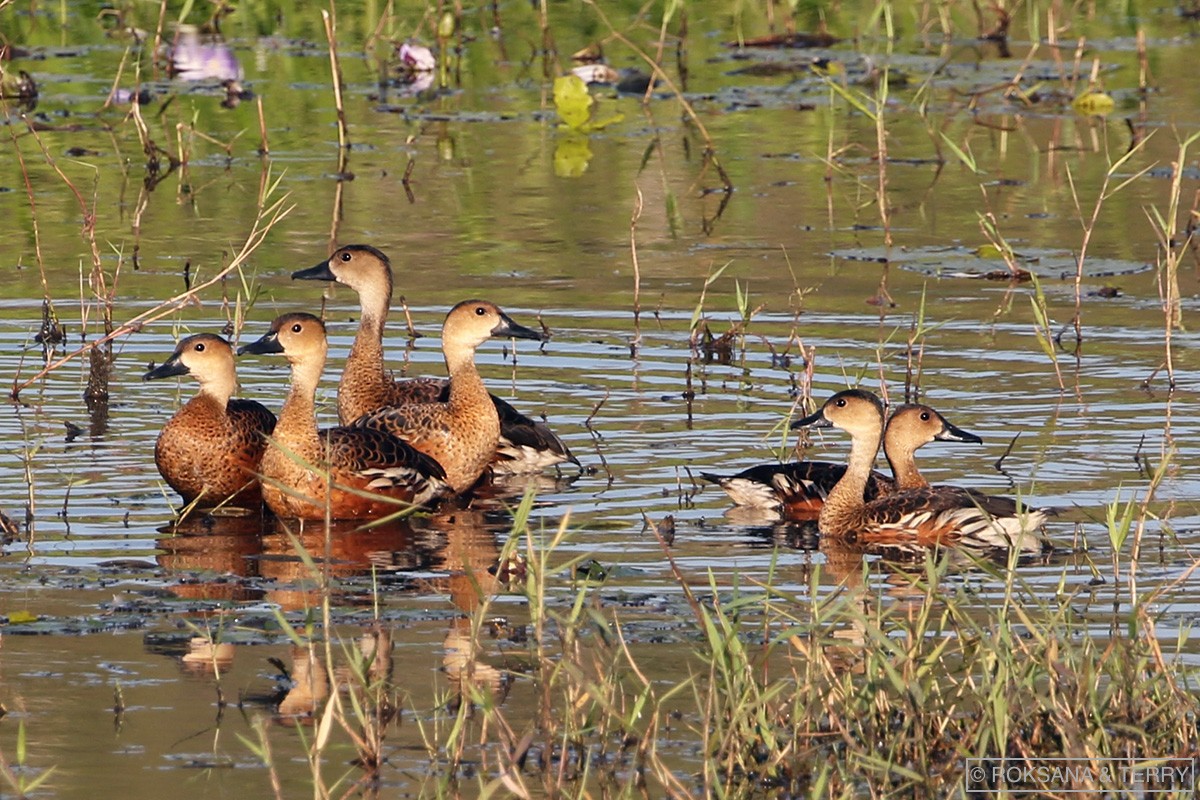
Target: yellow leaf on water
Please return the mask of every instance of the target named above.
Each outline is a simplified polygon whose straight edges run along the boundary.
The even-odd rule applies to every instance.
[[[988,259],[1008,261],[1010,259],[1026,259],[1020,254],[992,243],[986,243],[976,248],[973,254],[982,259]]]
[[[19,624],[35,622],[38,618],[36,614],[24,610],[10,612],[7,616],[9,624]]]
[[[554,86],[554,100],[557,112],[565,124],[572,129],[579,130],[588,122],[591,114],[591,107],[594,101],[588,91],[587,86],[581,78],[573,74],[556,78]]]
[[[1085,115],[1104,115],[1114,111],[1115,103],[1112,97],[1102,92],[1087,92],[1077,97],[1073,102],[1073,106],[1077,113]]]

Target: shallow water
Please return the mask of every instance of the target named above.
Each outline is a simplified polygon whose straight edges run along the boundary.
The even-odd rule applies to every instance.
[[[698,481],[699,471],[732,472],[791,452],[782,426],[801,394],[820,400],[854,382],[903,398],[906,338],[923,307],[921,396],[985,445],[934,444],[921,453],[926,477],[1012,494],[1061,511],[1047,530],[1058,552],[1018,565],[1020,578],[1038,595],[1065,591],[1101,635],[1116,618],[1106,506],[1144,496],[1154,470],[1166,463],[1144,529],[1139,579],[1150,586],[1188,575],[1200,537],[1196,334],[1173,332],[1176,390],[1168,392],[1150,207],[1166,209],[1176,133],[1195,129],[1200,98],[1184,67],[1194,51],[1172,20],[1148,19],[1158,91],[1139,106],[1131,32],[1121,22],[1086,20],[1120,109],[1108,118],[1083,118],[1060,106],[1023,108],[989,93],[973,115],[961,111],[962,92],[1011,76],[1015,63],[968,39],[938,46],[908,35],[893,62],[916,77],[947,61],[931,89],[929,120],[978,160],[981,178],[953,158],[934,164],[934,139],[911,107],[914,88],[894,89],[889,117],[889,231],[871,201],[878,179],[874,125],[831,100],[828,86],[805,72],[765,78],[734,72],[747,61],[807,60],[807,51],[750,51],[746,60],[719,44],[737,35],[719,8],[691,20],[689,93],[736,188],[724,209],[715,173],[701,169],[702,143],[673,100],[598,94],[624,121],[580,140],[558,130],[522,9],[511,9],[506,38],[471,43],[460,88],[432,97],[380,89],[369,61],[349,47],[344,55],[353,180],[341,181],[320,23],[298,14],[277,31],[232,18],[227,33],[270,127],[270,157],[259,157],[255,102],[224,110],[217,86],[153,82],[159,97],[142,111],[157,142],[174,150],[188,122],[232,149],[196,138],[191,162],[147,191],[140,144],[122,109],[100,111],[125,47],[81,10],[62,27],[6,9],[7,37],[37,47],[26,67],[41,84],[38,139],[96,212],[97,238],[118,324],[185,290],[185,279],[212,275],[245,238],[263,185],[276,181],[294,207],[237,276],[193,305],[115,343],[108,402],[85,405],[88,365],[74,360],[0,410],[0,508],[23,525],[0,559],[4,627],[1,749],[11,753],[19,720],[28,730],[32,768],[55,766],[54,793],[108,797],[97,777],[121,776],[120,797],[177,790],[182,779],[191,794],[258,797],[270,790],[266,772],[239,738],[273,708],[270,658],[292,658],[275,609],[299,625],[317,595],[289,539],[271,525],[226,518],[171,531],[173,497],[153,470],[153,438],[193,387],[140,380],[185,331],[219,331],[251,292],[243,339],[255,339],[281,310],[320,310],[323,287],[287,278],[324,257],[330,241],[372,243],[389,252],[420,339],[405,342],[402,313],[394,313],[387,347],[397,372],[440,374],[437,328],[448,306],[484,294],[526,325],[540,317],[554,335],[545,347],[485,345],[478,358],[489,386],[528,414],[544,414],[585,466],[538,477],[534,525],[552,532],[568,514],[571,535],[555,557],[594,557],[607,574],[594,602],[620,618],[640,663],[655,680],[671,684],[693,646],[682,592],[643,516],[677,521],[671,558],[698,590],[768,581],[783,593],[829,592],[862,569],[861,558],[823,550],[795,529],[729,512],[723,493]],[[474,594],[462,576],[494,564],[527,481],[515,480],[473,507],[333,540],[338,633],[349,642],[382,628],[408,715],[435,721]],[[80,235],[80,206],[14,116],[0,203],[6,286],[0,294],[0,372],[6,384],[31,377],[40,365],[41,265],[70,349],[101,331],[102,306],[87,294],[88,244]],[[1024,267],[1040,276],[1055,333],[1066,329],[1074,310],[1072,260],[1107,168],[1130,144],[1125,119],[1153,134],[1145,149],[1114,170],[1114,183],[1152,168],[1103,203],[1083,274],[1081,354],[1057,350],[1065,391],[1037,340],[1029,286],[949,276],[1004,268],[981,256],[980,214],[990,211]],[[500,591],[484,657],[507,674],[507,705],[520,720],[534,694],[518,663],[527,608],[520,594]],[[412,725],[392,732],[384,786],[419,793],[430,762]],[[323,391],[328,410],[358,311],[351,291],[326,291],[332,357]],[[1160,602],[1163,641],[1183,636],[1185,659],[1200,662],[1190,579]],[[239,361],[242,394],[278,406],[287,380],[284,366],[265,357]],[[718,337],[739,321],[738,293],[755,313],[730,353],[706,353],[691,340],[695,309]],[[308,787],[300,736],[272,734],[286,791]],[[237,649],[219,677],[186,647],[199,631],[216,630]],[[981,613],[1004,593],[1004,583],[964,566],[946,584],[967,589]],[[865,586],[889,603],[906,603],[904,572],[870,559]],[[644,201],[636,229],[641,315],[635,319],[629,236],[637,187]],[[558,177],[554,165],[582,143],[591,156],[579,177]],[[1180,270],[1185,323],[1196,306],[1195,264]],[[825,433],[810,452],[834,460],[847,452],[845,437]],[[701,757],[682,734],[671,759],[687,775]],[[354,7],[344,14],[346,40],[370,30]],[[549,602],[569,607],[573,580],[562,573]],[[1053,82],[1059,67],[1046,51],[1030,67]],[[831,51],[858,72],[862,60],[844,45]],[[35,212],[14,154],[18,147],[28,171]],[[413,202],[399,182],[411,158]],[[563,53],[588,41],[563,32]],[[1184,205],[1197,176],[1184,173]],[[813,355],[810,387],[801,346]]]

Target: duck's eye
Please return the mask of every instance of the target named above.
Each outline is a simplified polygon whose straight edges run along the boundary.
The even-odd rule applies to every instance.
[[[197,352],[201,352],[205,351],[205,345],[202,343],[196,343],[193,349]]]
[[[291,329],[293,333],[300,333],[303,329],[303,325],[300,323],[294,323]]]
[[[342,262],[346,263],[352,260],[352,255],[348,252],[343,252],[339,254],[339,256]]]
[[[836,402],[837,407],[844,407],[848,404],[845,398],[839,398]]]
[[[928,421],[932,418],[929,412],[921,412],[920,417],[921,421]]]
[[[484,316],[487,312],[484,307],[476,307],[475,312],[478,316]]]

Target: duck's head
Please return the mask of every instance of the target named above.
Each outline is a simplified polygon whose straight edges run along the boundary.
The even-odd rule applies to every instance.
[[[443,325],[443,338],[444,346],[475,348],[491,337],[518,338],[543,341],[547,338],[541,333],[518,324],[493,303],[483,300],[469,300],[458,303],[448,314]]]
[[[293,279],[320,280],[337,282],[353,289],[362,297],[386,298],[390,302],[393,286],[392,271],[388,257],[381,251],[369,245],[355,244],[344,246],[335,251],[328,259],[310,268],[297,271],[292,274]]]
[[[238,354],[283,354],[291,364],[318,362],[323,364],[327,353],[327,341],[324,323],[314,315],[301,312],[281,314],[272,323],[269,331],[259,339],[239,348]]]
[[[892,414],[887,423],[887,440],[914,449],[936,440],[962,442],[981,444],[982,440],[979,436],[965,431],[949,423],[940,413],[926,405],[918,404],[909,404],[898,407]]]
[[[213,384],[232,384],[235,380],[235,364],[231,345],[219,336],[211,334],[195,334],[181,340],[170,357],[161,365],[145,373],[143,380],[150,380],[187,375],[194,377],[203,387]]]
[[[791,428],[820,428],[837,427],[852,434],[878,432],[882,425],[884,410],[882,402],[873,393],[859,389],[852,389],[839,392],[832,397],[815,413],[792,423]]]

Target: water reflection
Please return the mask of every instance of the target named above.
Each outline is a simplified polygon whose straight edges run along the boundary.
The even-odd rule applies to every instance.
[[[241,100],[246,98],[240,84],[244,75],[240,62],[220,36],[204,36],[193,26],[181,25],[173,43],[167,52],[168,71],[171,76],[180,80],[192,82],[214,81],[226,87],[232,97],[236,94]]]
[[[273,703],[276,721],[285,724],[307,724],[311,722],[315,711],[323,705],[330,692],[329,675],[314,646],[295,645],[290,648],[288,665],[277,659],[270,659],[279,671],[278,679],[280,690]]]
[[[234,644],[227,642],[215,642],[208,637],[196,636],[189,639],[187,652],[182,655],[181,662],[185,670],[196,675],[219,677],[224,672],[229,670],[233,663],[236,649]]]
[[[227,515],[193,514],[159,529],[163,536],[156,540],[158,564],[176,579],[169,587],[177,597],[196,600],[243,602],[261,599],[264,593],[261,587],[254,585],[253,580],[259,577],[258,566],[262,550],[263,518],[257,515]]]

